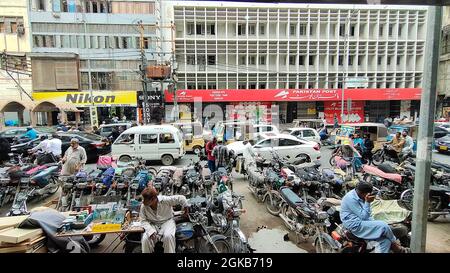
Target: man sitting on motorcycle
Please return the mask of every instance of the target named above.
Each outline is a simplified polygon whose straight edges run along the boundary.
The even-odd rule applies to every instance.
[[[159,195],[157,191],[154,187],[147,187],[142,191],[143,203],[140,209],[140,219],[145,231],[141,241],[143,253],[152,253],[154,250],[155,244],[158,240],[158,234],[162,236],[161,240],[163,244],[164,253],[175,253],[176,247],[176,238],[175,240],[176,225],[174,219],[173,206],[180,205],[185,208],[188,208],[188,203],[186,197],[182,195],[167,196]]]
[[[391,145],[391,147],[390,151],[394,153],[398,157],[404,146],[405,140],[401,137],[401,133],[399,132],[398,131],[391,141],[390,141],[386,143]]]
[[[45,155],[48,153],[49,153],[49,140],[47,136],[45,135],[41,135],[40,138],[41,142],[36,146],[28,151],[31,155],[31,153],[36,154],[36,158],[35,163],[36,164],[42,165],[41,164],[49,163]]]
[[[404,147],[402,150],[402,160],[404,160],[409,154],[413,152],[414,142],[413,138],[412,137],[408,135],[408,131],[406,130],[405,129],[402,133],[402,136],[404,140]]]
[[[383,253],[387,253],[391,250],[395,252],[409,252],[409,249],[403,247],[395,240],[397,240],[387,222],[374,220],[371,216],[371,208],[370,203],[374,201],[375,195],[372,194],[373,188],[372,184],[363,181],[357,184],[356,188],[347,193],[342,200],[341,207],[340,216],[343,226],[347,229],[354,235],[365,240],[376,241],[379,243],[376,247],[376,252]]]

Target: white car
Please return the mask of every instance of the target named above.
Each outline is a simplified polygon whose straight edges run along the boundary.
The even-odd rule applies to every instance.
[[[288,134],[297,137],[298,139],[302,139],[315,142],[320,144],[320,136],[318,132],[314,129],[310,128],[290,128],[283,130],[282,134]]]
[[[247,148],[251,149],[253,153],[257,153],[268,161],[272,158],[272,150],[278,153],[280,157],[288,157],[290,164],[301,158],[305,158],[307,162],[312,162],[321,159],[320,146],[315,142],[299,139],[291,135],[285,134],[262,133],[251,141],[239,141],[227,145],[228,150],[232,151],[237,155],[243,154],[244,150]]]

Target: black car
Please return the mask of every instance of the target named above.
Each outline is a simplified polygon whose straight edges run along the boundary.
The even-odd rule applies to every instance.
[[[86,150],[87,158],[88,156],[87,162],[96,162],[99,156],[107,154],[111,152],[111,146],[109,142],[104,140],[101,136],[93,134],[81,132],[65,132],[63,133],[58,133],[62,142],[62,156],[65,152],[70,146],[70,142],[72,138],[76,138],[79,140],[79,144]],[[22,144],[14,145],[11,148],[11,152],[16,153],[20,153],[26,155],[28,150],[36,146],[40,143],[40,139],[36,139]]]
[[[447,136],[440,138],[436,140],[436,142],[435,147],[438,152],[442,153],[446,153],[450,152],[450,136]]]
[[[9,142],[11,144],[13,144],[14,139],[21,136],[27,132],[27,127],[17,127],[13,128],[7,129],[1,132],[0,133],[0,137],[6,138]],[[42,134],[50,135],[51,133],[56,132],[56,130],[52,128],[46,127],[39,127],[37,128],[33,128],[37,131],[38,135],[38,136]]]

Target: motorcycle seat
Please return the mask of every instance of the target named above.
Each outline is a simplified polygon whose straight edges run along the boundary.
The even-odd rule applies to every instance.
[[[117,189],[122,189],[126,187],[126,184],[124,183],[117,183],[116,186]]]
[[[400,174],[394,173],[388,173],[384,172],[381,170],[379,168],[368,165],[363,165],[363,172],[369,174],[381,177],[382,178],[393,181],[399,183],[403,182],[402,181],[402,177]]]
[[[64,183],[63,186],[64,189],[71,189],[73,186],[73,184],[71,183]]]
[[[303,203],[303,200],[295,193],[289,188],[284,188],[282,189],[281,190],[281,194],[283,198],[290,206],[295,208],[299,206]]]
[[[384,172],[387,173],[397,173],[394,167],[388,163],[382,163],[378,166],[378,170],[379,169]]]
[[[365,240],[358,237],[351,233],[350,231],[346,230],[345,233],[345,235],[347,238],[349,240],[356,243],[364,243],[365,241]]]

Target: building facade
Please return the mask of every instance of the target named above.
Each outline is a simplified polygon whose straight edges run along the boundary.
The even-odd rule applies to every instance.
[[[128,0],[124,1],[116,0],[71,0],[67,1],[53,0],[29,0],[29,7],[32,48],[33,54],[37,54],[36,61],[40,71],[44,71],[49,62],[55,67],[53,71],[58,74],[56,84],[48,80],[48,73],[34,73],[40,79],[32,79],[40,84],[33,84],[35,98],[46,97],[71,102],[74,96],[85,97],[80,101],[76,100],[75,105],[81,107],[93,106],[97,107],[99,122],[109,119],[112,115],[116,115],[120,118],[125,116],[127,120],[136,120],[138,113],[136,109],[138,102],[137,92],[142,90],[142,84],[140,80],[139,68],[141,64],[141,51],[140,36],[143,32],[143,49],[147,64],[160,63],[171,57],[163,52],[163,44],[159,22],[161,15],[159,1]],[[75,54],[75,58],[70,62],[59,62],[56,58],[60,58],[62,54]],[[114,100],[106,100],[109,96],[114,96]],[[149,90],[155,87],[150,86]]]
[[[0,52],[2,52],[0,64],[0,97],[1,113],[0,122],[2,126],[6,122],[13,121],[22,124],[27,124],[31,123],[29,109],[25,109],[31,100],[32,83],[31,80],[31,66],[28,54],[31,50],[31,46],[30,39],[31,35],[28,27],[29,21],[27,5],[27,0],[5,0],[0,2]],[[24,105],[19,104],[22,101]]]
[[[178,81],[178,102],[192,102],[193,96],[202,97],[204,104],[214,103],[223,108],[228,104],[247,108],[262,104],[267,108],[275,104],[280,107],[280,118],[289,121],[296,118],[324,116],[328,119],[340,111],[341,89],[345,83],[344,99],[351,99],[352,108],[344,121],[378,121],[388,115],[413,117],[418,113],[423,71],[427,13],[426,7],[365,5],[359,6],[331,5],[237,3],[199,2],[181,2],[170,2],[176,28],[176,54]],[[350,77],[365,81],[364,88],[350,91]],[[351,114],[358,116],[350,120]]]

